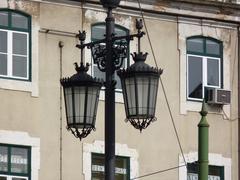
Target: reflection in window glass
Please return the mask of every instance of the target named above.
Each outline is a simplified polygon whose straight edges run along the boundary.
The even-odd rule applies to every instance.
[[[28,29],[28,18],[20,14],[12,13],[12,27],[19,28]]]
[[[209,172],[208,179],[211,180],[224,180],[224,166],[215,166],[209,165]],[[199,168],[197,163],[187,163],[187,180],[193,180],[198,179],[198,170]]]
[[[220,84],[219,80],[220,76],[219,78],[220,74],[219,76],[219,59],[212,59],[208,58],[207,63],[207,85],[215,86],[219,86],[219,82]]]
[[[8,151],[7,147],[1,146],[0,147],[0,171],[2,171],[7,172],[8,170]]]
[[[201,57],[189,56],[188,57],[188,97],[193,98],[197,98],[202,99],[202,59]]]
[[[93,26],[92,27],[92,37],[91,35],[92,41],[95,41],[100,40],[105,38],[106,29],[104,24],[97,24]],[[93,64],[93,76],[99,78],[106,80],[105,79],[105,73],[102,72],[98,69],[96,64]],[[128,31],[118,27],[119,26],[115,26],[115,32],[116,36],[123,36],[128,34]],[[114,75],[117,83],[116,85],[116,89],[121,89],[121,84],[120,79],[117,74],[116,71]],[[127,62],[123,62],[122,67],[124,68],[126,66]],[[119,44],[119,41],[116,41],[115,44]]]
[[[28,173],[28,150],[26,149],[14,147],[12,148],[11,149],[11,172],[16,173],[26,173],[24,174]]]
[[[31,54],[29,45],[31,40],[30,34],[31,30],[30,23],[30,16],[24,15],[13,10],[2,10],[0,13],[0,77],[13,79],[30,80],[30,58],[29,54]]]
[[[204,53],[204,48],[203,39],[201,38],[195,38],[193,39],[188,39],[187,42],[187,51],[199,53]]]
[[[21,178],[13,177],[12,180],[26,180],[28,178]]]
[[[190,100],[201,100],[206,97],[206,93],[208,88],[221,88],[223,80],[222,79],[222,56],[221,52],[223,47],[221,42],[212,38],[204,37],[191,37],[187,39],[187,59],[188,57],[187,64],[188,69],[187,76],[188,91],[187,98]]]
[[[104,155],[102,154],[92,154],[92,180],[105,180],[104,167]],[[115,174],[115,179],[118,180],[129,180],[130,177],[129,172],[129,158],[127,157],[118,157],[117,155],[116,159]]]
[[[220,55],[220,44],[214,41],[210,40],[206,40],[206,50],[207,52],[205,53],[216,55]]]
[[[1,54],[0,52],[0,75],[7,75],[7,54]]]
[[[8,12],[0,12],[0,26],[8,26]]]
[[[17,33],[13,33],[13,54],[23,55],[27,55],[27,34]]]
[[[7,32],[5,31],[0,31],[0,52],[7,53],[7,45],[8,47],[7,38]]]
[[[13,76],[23,77],[27,77],[27,59],[26,57],[18,56],[13,56],[13,72],[12,70]]]

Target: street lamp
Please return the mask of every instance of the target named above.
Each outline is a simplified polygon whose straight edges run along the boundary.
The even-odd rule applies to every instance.
[[[112,14],[112,10],[118,6],[121,0],[100,0],[104,8],[107,8],[106,29],[106,34],[104,39],[97,41],[88,43],[84,43],[85,37],[85,32],[79,32],[79,36],[80,44],[76,45],[81,51],[81,63],[80,67],[76,64],[77,73],[71,77],[61,79],[61,83],[63,87],[66,107],[67,123],[68,129],[77,137],[81,139],[87,136],[95,127],[96,111],[98,102],[99,94],[102,84],[100,80],[92,78],[86,73],[88,68],[83,65],[83,48],[91,48],[93,61],[98,66],[99,70],[105,72],[105,76],[106,78],[104,83],[105,89],[105,180],[114,180],[115,170],[115,88],[116,82],[114,79],[114,74],[117,70],[120,78],[123,90],[123,94],[127,119],[130,121],[133,126],[141,131],[147,127],[155,119],[155,112],[159,77],[163,70],[151,67],[144,62],[147,56],[147,54],[142,53],[140,49],[140,40],[145,33],[141,31],[143,26],[141,20],[136,20],[136,27],[138,32],[135,34],[124,36],[115,36],[114,30],[115,20]],[[138,38],[138,52],[132,55],[135,62],[130,67],[125,70],[120,70],[123,61],[127,56],[127,47],[126,42],[128,45],[133,38]]]

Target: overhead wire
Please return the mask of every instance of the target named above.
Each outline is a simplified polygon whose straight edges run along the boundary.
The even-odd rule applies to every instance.
[[[178,133],[173,116],[171,108],[167,97],[165,88],[162,80],[160,75],[160,81],[167,106],[170,116],[174,130],[178,143],[181,153],[184,162],[184,166],[187,166],[187,164],[186,160],[184,156],[183,150]],[[157,63],[155,54],[153,48],[149,33],[144,16],[141,5],[140,0],[138,0],[138,5],[140,10],[141,16],[141,17],[143,21],[147,36],[150,46],[151,50],[154,60],[156,66],[158,69],[158,65]],[[139,177],[144,177],[149,176],[160,173],[171,170],[181,167],[183,166],[177,166],[179,167],[170,168],[165,170],[157,171],[153,173],[150,173]]]

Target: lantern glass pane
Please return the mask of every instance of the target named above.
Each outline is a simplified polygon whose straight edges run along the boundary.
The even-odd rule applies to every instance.
[[[149,114],[150,116],[154,116],[155,112],[156,102],[157,93],[158,85],[158,78],[154,77],[149,78],[151,79],[150,88],[149,104]]]
[[[73,122],[73,111],[72,96],[72,88],[70,87],[66,87],[68,88],[64,88],[65,99],[66,107],[67,120],[67,124],[72,124]]]
[[[148,92],[149,78],[145,76],[141,76],[136,78],[137,80],[136,82],[137,84],[138,103],[138,113],[139,115],[143,115],[143,116],[147,114],[148,112],[148,96],[149,96]]]
[[[127,101],[129,114],[131,117],[132,115],[136,115],[136,105],[135,90],[135,82],[134,77],[129,77],[131,78],[126,78],[125,83],[126,81],[126,91],[128,102]]]
[[[92,87],[88,87],[88,99],[87,103],[88,101],[87,112],[87,116],[86,123],[88,124],[92,124],[93,126],[93,121],[95,117],[95,107],[97,106],[95,106],[97,99],[97,95],[98,87],[94,86]]]
[[[74,96],[75,112],[75,122],[78,128],[80,127],[84,127],[82,125],[84,121],[84,117],[85,103],[86,88],[84,87],[74,87]]]

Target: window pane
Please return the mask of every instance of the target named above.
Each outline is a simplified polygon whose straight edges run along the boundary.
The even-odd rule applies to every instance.
[[[14,13],[12,13],[12,27],[19,28],[21,28],[28,29],[28,18],[20,14]]]
[[[13,33],[13,54],[23,55],[27,55],[27,34],[17,33]]]
[[[1,176],[0,175],[0,180],[7,180],[7,177]]]
[[[21,178],[13,177],[12,180],[26,180],[28,178]]]
[[[188,56],[188,97],[193,98],[203,99],[202,98],[202,58],[200,57]]]
[[[96,41],[105,38],[106,30],[105,29],[105,24],[101,24],[99,25],[94,25],[92,28],[92,41]],[[104,73],[99,70],[98,69],[96,65],[94,65],[93,68],[93,73],[94,77],[105,79],[105,73]],[[128,34],[128,31],[118,27],[119,26],[115,26],[115,32],[116,36],[123,36]],[[116,72],[115,75],[115,80],[117,81],[116,88],[117,90],[122,89],[120,79],[117,74]],[[124,62],[123,62],[121,67],[123,68],[126,67],[126,59],[124,59]],[[120,43],[120,39],[119,41],[116,41],[115,44],[119,44]],[[129,56],[128,54],[127,57]],[[124,40],[123,42],[125,42]]]
[[[214,41],[207,39],[206,42],[206,50],[208,54],[219,55],[220,55],[220,44]]]
[[[11,172],[14,173],[26,173],[24,174],[28,173],[28,149],[22,148],[12,147],[11,150]]]
[[[104,180],[104,155],[102,154],[92,154],[92,179],[95,180]],[[126,180],[130,177],[129,176],[128,172],[129,173],[128,169],[129,165],[129,158],[125,157],[118,157],[117,155],[116,160],[115,175],[115,179],[118,180]]]
[[[220,82],[219,81],[219,65],[220,61],[217,59],[207,59],[207,85],[215,86],[219,86]]]
[[[8,148],[3,146],[0,146],[0,171],[7,172],[8,170]],[[4,180],[5,177],[0,177],[0,180],[1,180],[1,178]]]
[[[100,71],[97,66],[98,65],[93,65],[94,77],[99,78],[105,80],[105,73]]]
[[[208,180],[223,180],[224,178],[224,166],[215,166],[209,165],[209,171]],[[187,163],[187,180],[193,180],[198,179],[198,165],[195,163]]]
[[[7,32],[5,31],[0,31],[0,52],[8,53],[7,52]]]
[[[7,75],[7,54],[0,54],[0,75]]]
[[[8,26],[8,12],[0,12],[0,25],[4,26]]]
[[[187,40],[187,51],[199,53],[204,53],[203,39],[201,38],[193,38],[195,39],[191,39]]]
[[[100,40],[106,37],[104,36],[105,34],[105,25],[95,25],[97,26],[93,26],[92,31],[92,37],[93,41]]]
[[[23,77],[27,77],[27,59],[26,57],[18,56],[13,56],[13,72],[12,70],[13,76]]]

